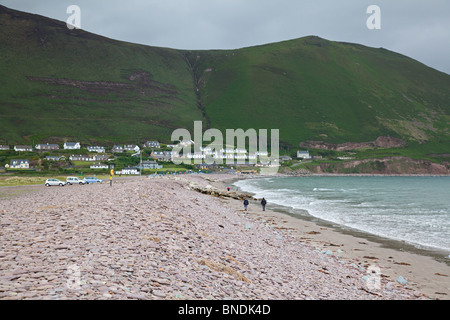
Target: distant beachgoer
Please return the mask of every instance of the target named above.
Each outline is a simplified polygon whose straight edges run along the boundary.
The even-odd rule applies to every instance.
[[[247,210],[247,209],[249,202],[246,198],[244,201],[244,206],[246,212]]]
[[[227,191],[230,191],[230,187],[227,187]]]
[[[265,212],[265,207],[267,203],[267,202],[264,197],[261,202],[263,212],[264,210]]]

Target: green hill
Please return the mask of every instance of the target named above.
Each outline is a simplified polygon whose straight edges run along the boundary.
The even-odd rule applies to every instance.
[[[0,79],[0,137],[11,142],[22,142],[52,137],[75,137],[82,140],[90,139],[123,142],[135,142],[139,139],[155,138],[166,139],[176,127],[192,127],[194,120],[201,119],[202,115],[197,106],[192,74],[181,53],[177,50],[150,47],[111,40],[80,30],[69,30],[64,23],[39,16],[13,11],[0,6],[0,69],[2,73]]]
[[[422,142],[433,140],[448,139],[448,128],[450,108],[450,76],[437,71],[409,58],[387,50],[370,48],[355,44],[333,42],[316,37],[307,37],[300,39],[262,46],[223,52],[197,52],[192,55],[200,57],[196,71],[199,79],[203,103],[211,123],[221,129],[229,127],[243,127],[280,128],[283,141],[296,145],[300,141],[315,139],[336,143],[350,141],[371,141],[382,135],[392,135],[409,141]]]
[[[329,41],[314,36],[272,44],[234,50],[191,51],[151,47],[112,40],[79,30],[67,30],[65,23],[39,16],[15,11],[0,6],[0,69],[2,73],[0,81],[0,138],[10,143],[75,137],[81,141],[138,142],[148,139],[168,140],[173,129],[181,127],[191,129],[195,120],[203,120],[206,126],[223,130],[229,128],[279,129],[283,145],[297,147],[299,143],[308,140],[321,140],[328,143],[358,142],[373,141],[380,136],[391,136],[402,139],[408,144],[401,154],[424,158],[432,154],[449,153],[450,137],[448,130],[450,117],[450,76],[405,56],[380,48],[371,48],[356,44]]]

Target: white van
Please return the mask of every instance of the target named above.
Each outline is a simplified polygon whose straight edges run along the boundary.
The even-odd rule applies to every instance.
[[[68,185],[77,184],[83,185],[87,182],[77,177],[67,177],[66,181]]]

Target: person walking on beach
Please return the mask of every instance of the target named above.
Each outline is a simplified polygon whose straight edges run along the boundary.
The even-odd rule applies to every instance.
[[[261,202],[263,212],[264,210],[265,212],[265,207],[267,203],[267,202],[264,197]]]
[[[244,201],[244,206],[246,212],[247,210],[247,209],[249,202],[246,198]]]

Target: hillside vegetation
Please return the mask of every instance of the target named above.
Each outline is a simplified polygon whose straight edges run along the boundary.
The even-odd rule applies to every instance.
[[[59,137],[74,137],[85,141],[89,139],[124,142],[150,138],[165,139],[178,127],[192,127],[194,120],[201,119],[202,115],[196,104],[196,97],[191,73],[181,53],[175,50],[150,47],[111,40],[80,30],[69,30],[64,23],[34,15],[22,13],[0,7],[0,69],[2,73],[0,80],[0,117],[1,137],[13,143],[33,139],[36,143],[44,138]]]
[[[417,158],[442,159],[441,154],[449,154],[450,76],[400,54],[381,48],[371,48],[356,44],[329,41],[313,36],[283,42],[233,50],[190,51],[151,47],[112,40],[80,30],[69,30],[64,23],[43,17],[15,11],[0,6],[0,113],[0,142],[19,143],[49,141],[67,138],[75,138],[85,143],[98,142],[142,142],[148,138],[169,142],[172,131],[178,127],[192,129],[194,120],[204,120],[204,126],[222,129],[280,129],[281,145],[296,148],[303,141],[322,141],[328,143],[363,142],[376,140],[379,136],[390,136],[401,139],[407,144],[396,153]]]

